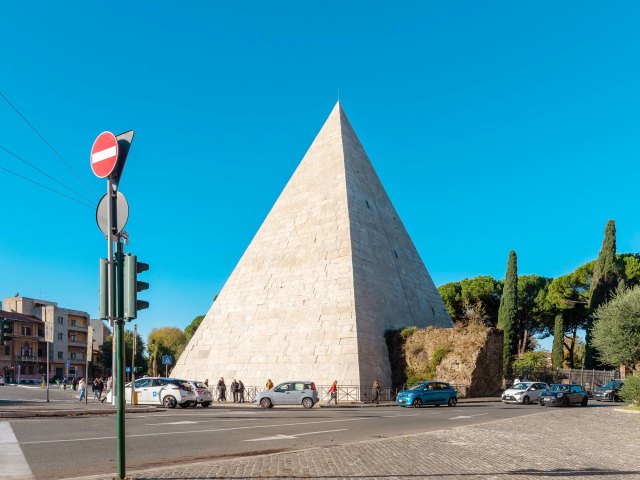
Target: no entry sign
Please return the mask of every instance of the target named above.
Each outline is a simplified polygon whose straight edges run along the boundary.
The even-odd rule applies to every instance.
[[[95,175],[99,178],[104,178],[109,176],[113,171],[116,165],[118,156],[118,145],[116,137],[110,132],[103,132],[98,136],[93,145],[90,159],[91,167]]]

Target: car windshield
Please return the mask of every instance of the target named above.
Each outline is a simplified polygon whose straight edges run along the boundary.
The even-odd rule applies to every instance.
[[[550,391],[555,392],[566,392],[570,391],[570,386],[566,385],[552,385],[550,389]]]
[[[408,390],[421,390],[428,384],[421,383],[417,383],[419,384],[412,385]]]
[[[530,384],[524,383],[518,383],[511,387],[511,389],[520,390],[526,390]]]
[[[603,388],[608,389],[614,389],[620,386],[622,382],[612,381],[610,381],[603,386]]]

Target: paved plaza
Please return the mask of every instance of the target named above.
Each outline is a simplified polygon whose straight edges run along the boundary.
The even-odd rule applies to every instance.
[[[292,452],[196,463],[128,472],[135,479],[195,479],[218,478],[242,479],[257,478],[311,478],[334,479],[342,478],[427,479],[582,479],[640,479],[640,415],[620,411],[611,405],[594,404],[586,408],[555,409],[551,412],[533,407],[529,415],[457,428],[407,436],[366,441],[345,445]],[[85,478],[113,478],[109,476],[94,476]]]

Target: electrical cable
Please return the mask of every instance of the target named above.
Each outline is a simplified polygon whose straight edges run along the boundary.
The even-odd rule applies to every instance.
[[[0,90],[0,95],[8,104],[39,137],[63,162],[69,169],[87,188],[87,189],[91,190],[88,184],[71,166],[62,156],[39,132],[26,118],[4,94]]]
[[[45,172],[38,167],[1,145],[0,144],[0,149],[4,151],[8,154],[21,161],[37,171],[48,178],[52,180],[73,193],[86,200],[91,202],[91,199],[81,194]]]
[[[34,184],[71,200],[82,205],[93,209],[94,207],[62,192],[56,190],[38,182],[20,174],[4,167],[0,166],[0,170],[4,171]]]

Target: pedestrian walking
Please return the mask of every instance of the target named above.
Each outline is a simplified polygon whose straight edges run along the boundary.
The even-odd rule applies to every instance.
[[[330,404],[332,400],[334,401],[337,406],[337,380],[334,380],[328,392],[328,393],[330,397],[327,403],[328,404]]]
[[[62,386],[63,390],[66,390],[67,386],[68,383],[67,378],[64,378],[62,382]]]
[[[235,378],[230,385],[230,388],[233,399],[233,402],[235,403],[237,402],[238,394],[238,393],[237,389],[238,385]]]
[[[79,401],[83,401],[85,397],[86,391],[86,382],[84,378],[81,378],[79,382],[78,383],[78,388],[80,395],[79,397]]]
[[[95,377],[92,386],[93,398],[97,400],[99,400],[99,377]]]
[[[102,376],[99,376],[98,379],[98,400],[101,400],[103,391],[105,387],[105,384],[103,379]]]
[[[271,379],[269,378],[266,383],[266,389],[267,391],[273,388],[274,385]]]
[[[372,402],[373,403],[379,404],[380,389],[380,385],[377,379],[374,379],[372,387],[372,393],[373,397]]]
[[[236,387],[238,395],[238,402],[240,403],[244,403],[244,392],[245,388],[243,383],[240,379],[237,382],[237,387]]]
[[[220,377],[220,378],[217,384],[218,396],[218,401],[226,401],[226,386],[223,377]]]
[[[76,391],[78,383],[75,377],[72,380],[72,387],[73,391]]]
[[[206,386],[208,390],[209,387],[209,384],[208,379],[205,379],[204,382],[205,388]]]

